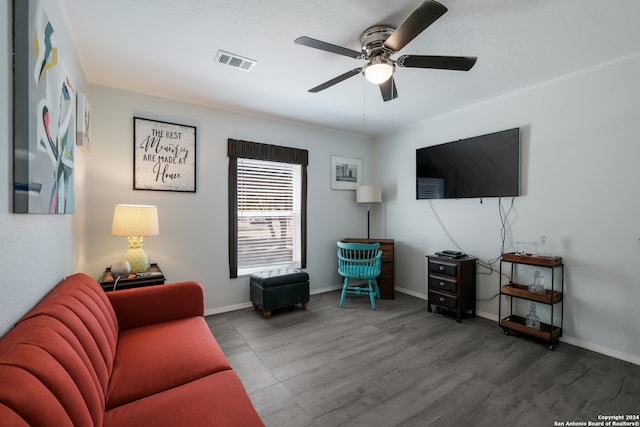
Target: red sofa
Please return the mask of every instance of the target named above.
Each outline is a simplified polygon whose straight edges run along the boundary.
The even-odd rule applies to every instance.
[[[65,279],[28,313],[0,341],[0,425],[5,426],[172,426],[263,426],[241,382],[212,335],[203,317],[204,303],[202,286],[195,282],[185,282],[105,293],[94,279],[80,272]]]

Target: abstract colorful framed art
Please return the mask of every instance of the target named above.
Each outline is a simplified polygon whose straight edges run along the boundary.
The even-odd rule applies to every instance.
[[[15,61],[14,74],[14,197],[13,212],[18,213],[74,213],[74,150],[76,131],[76,93],[65,63],[67,56],[72,49],[70,45],[62,46],[62,41],[67,39],[61,36],[49,18],[45,5],[49,3],[38,0],[17,0],[13,2],[14,20],[14,44],[13,49]]]

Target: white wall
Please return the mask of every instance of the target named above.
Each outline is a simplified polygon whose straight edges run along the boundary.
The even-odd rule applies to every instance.
[[[0,149],[4,173],[0,174],[0,268],[4,276],[0,284],[0,336],[66,274],[82,270],[97,278],[112,261],[123,256],[127,239],[110,236],[111,217],[115,203],[154,203],[160,208],[161,235],[146,239],[145,245],[154,262],[159,262],[170,281],[197,279],[205,284],[208,312],[245,305],[248,300],[248,278],[229,280],[227,262],[226,141],[228,137],[309,149],[309,270],[313,292],[335,286],[335,240],[345,236],[362,236],[366,231],[366,207],[354,204],[354,192],[329,190],[329,159],[331,154],[363,158],[364,183],[383,184],[384,204],[372,206],[372,236],[396,238],[396,286],[416,295],[425,295],[425,254],[454,246],[437,222],[428,202],[415,200],[415,148],[518,126],[523,129],[523,195],[517,198],[509,220],[509,241],[536,240],[542,234],[549,236],[548,250],[564,257],[566,268],[564,340],[640,364],[640,321],[639,204],[637,188],[640,172],[635,163],[640,156],[639,87],[640,59],[638,55],[462,110],[377,138],[373,151],[367,138],[196,106],[99,86],[87,88],[93,115],[90,153],[75,152],[76,215],[12,215],[12,171],[11,0],[0,0]],[[198,190],[197,194],[132,191],[132,119],[133,115],[193,125],[198,127]],[[434,206],[461,249],[487,261],[500,253],[500,224],[497,199],[433,201]],[[479,309],[483,316],[497,319],[497,275],[480,275],[479,284]],[[49,15],[64,39],[62,19],[54,7]],[[76,89],[83,90],[81,72],[74,57],[70,69],[77,74]]]
[[[2,276],[0,283],[0,336],[7,332],[19,318],[27,312],[47,292],[62,279],[75,270],[77,216],[66,215],[13,214],[13,94],[11,60],[12,44],[11,23],[12,9],[10,0],[0,0],[0,151],[1,155],[0,194],[0,269]],[[54,2],[48,2],[48,15],[55,28],[59,43],[70,47],[70,42],[65,31],[65,25]],[[79,66],[73,52],[65,50],[67,64],[75,89],[82,90],[84,84]],[[82,168],[76,169],[76,198],[82,187]],[[79,163],[76,155],[76,165]]]
[[[427,201],[415,201],[415,149],[519,126],[522,130],[522,196],[515,199],[515,207],[509,217],[510,241],[536,241],[543,234],[548,236],[548,251],[563,257],[566,269],[564,333],[566,341],[625,359],[640,363],[640,240],[640,200],[638,194],[640,147],[640,118],[639,98],[640,54],[505,96],[421,123],[378,138],[375,145],[376,172],[383,185],[385,204],[375,217],[376,231],[398,241],[396,264],[397,285],[417,295],[425,295],[425,254],[455,246],[444,233]],[[449,231],[464,251],[486,261],[500,254],[500,222],[497,199],[435,200],[433,205]],[[487,299],[499,292],[497,274],[479,276],[478,298]],[[479,302],[478,308],[485,317],[498,319],[498,299]],[[505,208],[509,208],[510,199],[502,201]]]
[[[227,174],[228,170],[227,139],[232,138],[305,149],[309,149],[308,184],[308,267],[312,292],[335,286],[339,283],[336,271],[336,241],[344,237],[366,235],[366,207],[355,204],[355,191],[330,190],[330,155],[362,158],[365,183],[372,174],[372,149],[370,139],[332,131],[222,111],[91,84],[87,92],[92,112],[92,139],[86,165],[87,170],[86,221],[83,233],[84,260],[81,269],[98,278],[106,266],[122,257],[127,247],[126,238],[110,236],[113,207],[118,203],[156,204],[159,210],[160,235],[146,238],[144,246],[152,261],[159,263],[169,281],[194,280],[202,282],[206,290],[206,308],[209,313],[245,305],[249,302],[248,276],[230,280],[228,267]],[[197,193],[185,193],[132,190],[133,174],[133,116],[197,126]]]

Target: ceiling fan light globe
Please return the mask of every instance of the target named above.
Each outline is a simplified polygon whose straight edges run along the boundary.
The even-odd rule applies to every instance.
[[[365,78],[370,82],[374,84],[380,84],[385,82],[393,75],[394,71],[394,67],[392,63],[385,61],[379,62],[371,62],[365,66],[364,71]]]

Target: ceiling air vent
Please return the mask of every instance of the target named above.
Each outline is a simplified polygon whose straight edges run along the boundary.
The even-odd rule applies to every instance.
[[[227,65],[246,71],[250,71],[254,68],[257,63],[257,61],[250,59],[231,53],[219,50],[216,57],[216,62]]]

